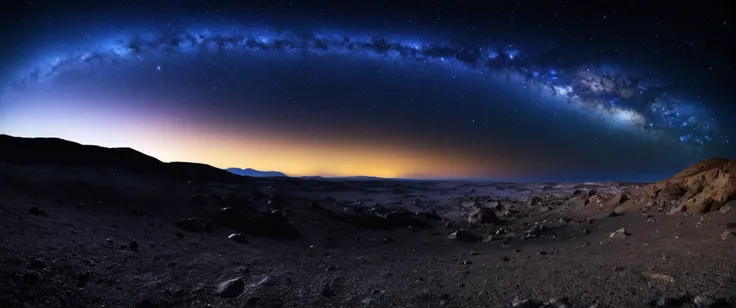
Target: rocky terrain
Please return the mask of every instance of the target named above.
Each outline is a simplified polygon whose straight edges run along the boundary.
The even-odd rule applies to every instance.
[[[161,162],[130,149],[108,149],[85,146],[57,139],[26,139],[0,135],[0,307],[732,307],[736,300],[736,228],[734,160],[709,159],[658,183],[476,183],[372,180],[366,181],[241,177],[206,165]]]

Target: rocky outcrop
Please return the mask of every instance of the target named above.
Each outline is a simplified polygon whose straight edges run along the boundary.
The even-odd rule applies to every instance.
[[[712,158],[696,164],[678,173],[672,177],[644,187],[638,193],[641,202],[649,207],[655,207],[659,210],[670,209],[668,212],[673,214],[681,212],[694,213],[701,213],[719,210],[725,204],[736,197],[736,160],[721,158]]]

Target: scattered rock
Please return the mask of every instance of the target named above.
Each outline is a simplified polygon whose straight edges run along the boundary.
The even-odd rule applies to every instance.
[[[393,238],[389,237],[384,237],[382,242],[385,243],[390,243],[396,241]]]
[[[245,287],[245,284],[242,278],[235,278],[220,283],[217,287],[215,294],[221,297],[230,298],[236,297],[240,295],[243,291]]]

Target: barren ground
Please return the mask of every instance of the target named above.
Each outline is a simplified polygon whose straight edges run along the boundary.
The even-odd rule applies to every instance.
[[[648,307],[652,301],[688,297],[736,298],[736,238],[726,224],[736,222],[736,210],[693,215],[670,215],[655,211],[644,214],[632,209],[609,218],[616,206],[583,202],[591,190],[605,197],[637,188],[626,183],[593,183],[585,184],[545,183],[530,184],[373,181],[352,182],[282,179],[245,179],[237,183],[186,183],[112,170],[73,169],[54,167],[22,167],[0,164],[0,307],[510,307],[515,298],[544,302],[554,298],[569,298],[570,307]],[[301,236],[294,239],[279,239],[245,233],[245,243],[227,238],[236,230],[215,224],[213,232],[186,232],[174,224],[188,217],[209,217],[231,202],[221,198],[252,193],[253,187],[266,195],[257,202],[238,200],[239,205],[266,211],[270,194],[282,197],[286,218]],[[394,209],[411,211],[427,228],[402,225],[375,226],[359,217],[368,217],[377,203],[379,212]],[[504,222],[467,227],[472,198],[478,198],[481,206],[492,206],[497,202],[512,212],[495,211]],[[228,298],[217,294],[218,283],[240,277],[245,285]],[[479,237],[494,236],[483,241],[465,242],[447,238],[459,228]],[[537,223],[545,227],[526,240],[524,235]],[[611,238],[611,233],[624,227],[629,236]],[[529,204],[533,196],[545,196],[541,204]],[[317,200],[321,209],[308,205]]]

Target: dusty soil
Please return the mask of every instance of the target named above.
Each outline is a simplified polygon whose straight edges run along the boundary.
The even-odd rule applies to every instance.
[[[674,215],[652,210],[646,213],[620,208],[619,193],[632,193],[640,186],[626,183],[477,183],[366,181],[343,182],[287,179],[248,179],[232,183],[187,182],[108,169],[0,165],[0,307],[511,307],[515,299],[543,302],[566,297],[569,307],[625,307],[676,306],[676,299],[691,301],[696,297],[733,300],[736,295],[736,225],[736,210]],[[241,207],[246,216],[281,208],[288,224],[300,233],[298,237],[275,237],[281,222],[264,224],[259,220],[248,220],[250,227],[237,230],[220,224],[219,212],[224,206]],[[213,231],[191,232],[176,226],[177,221],[192,217],[212,222]],[[490,208],[495,222],[468,226],[467,216],[476,207]],[[239,277],[226,288],[218,284]],[[258,199],[256,189],[265,196]]]

